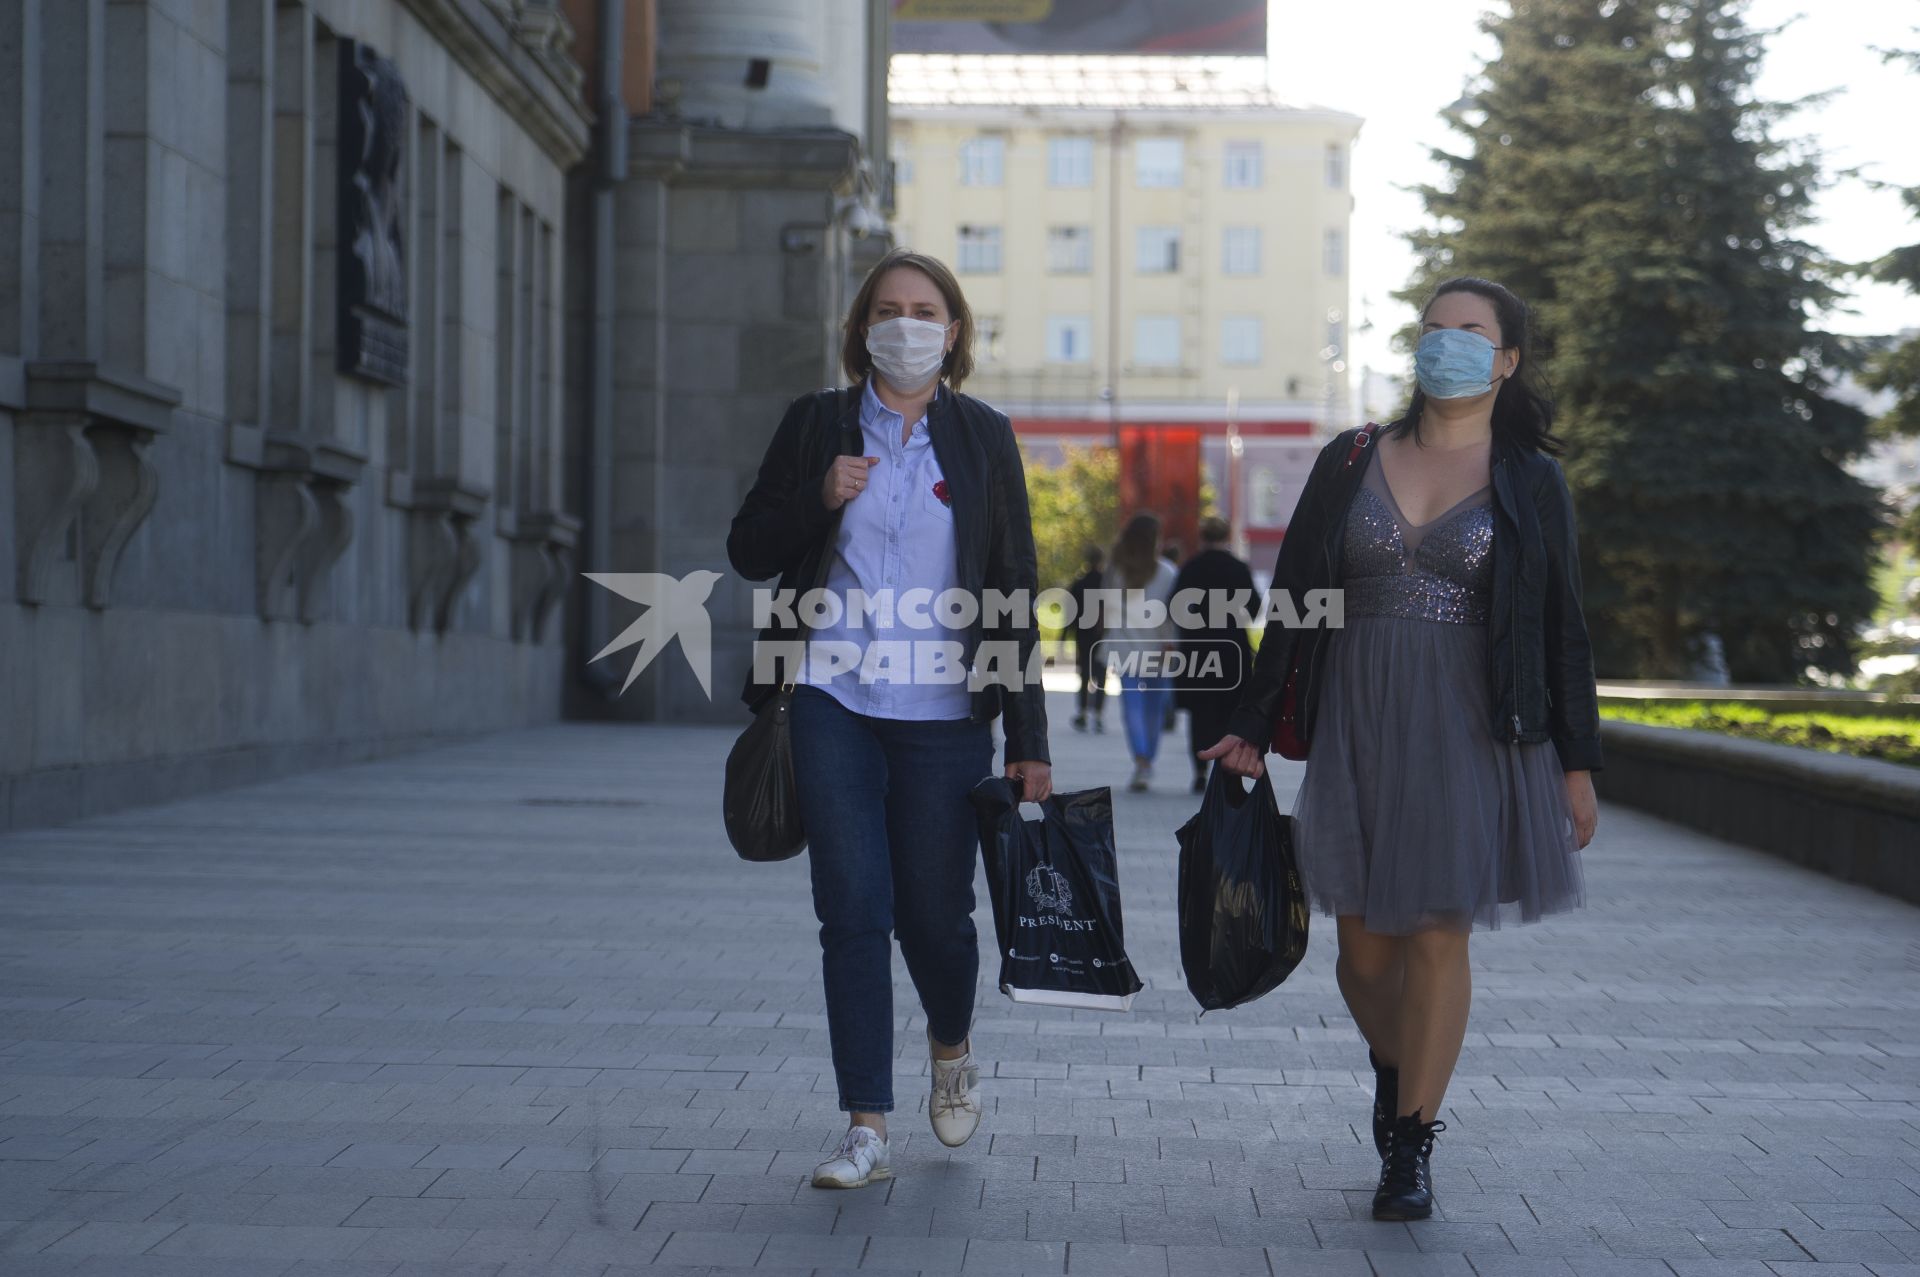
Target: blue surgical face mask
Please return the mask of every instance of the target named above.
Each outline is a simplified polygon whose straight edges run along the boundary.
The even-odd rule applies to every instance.
[[[1463,329],[1439,328],[1422,335],[1415,352],[1415,372],[1420,386],[1427,396],[1437,399],[1471,398],[1486,394],[1493,388],[1493,370],[1497,348],[1485,336]]]

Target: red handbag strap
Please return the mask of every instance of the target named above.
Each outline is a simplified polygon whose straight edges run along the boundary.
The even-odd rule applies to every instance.
[[[1370,444],[1373,436],[1382,427],[1377,423],[1370,422],[1358,432],[1344,464],[1345,467],[1350,467],[1357,458],[1362,450]]]

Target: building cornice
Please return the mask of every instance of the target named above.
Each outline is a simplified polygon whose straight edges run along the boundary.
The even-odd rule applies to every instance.
[[[402,0],[408,9],[488,91],[562,169],[571,168],[586,155],[593,117],[583,98],[583,72],[569,52],[573,31],[551,0]]]
[[[795,189],[852,189],[858,178],[861,152],[858,138],[838,129],[739,130],[654,117],[635,117],[628,126],[628,162],[631,173],[673,182],[684,178],[705,186],[789,187]]]
[[[1357,136],[1364,122],[1363,117],[1331,109],[1283,107],[1219,107],[1123,109],[1062,106],[997,107],[962,105],[895,106],[890,111],[895,120],[925,120],[1012,128],[1053,126],[1078,130],[1110,130],[1117,126],[1235,122],[1285,125],[1290,124],[1329,125],[1344,129],[1349,137]]]

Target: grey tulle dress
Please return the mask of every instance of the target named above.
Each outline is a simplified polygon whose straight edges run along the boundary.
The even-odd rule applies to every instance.
[[[1551,742],[1515,743],[1494,736],[1486,652],[1494,544],[1490,486],[1417,528],[1401,514],[1374,458],[1347,514],[1342,567],[1346,624],[1331,633],[1306,769],[1293,811],[1300,869],[1311,901],[1329,915],[1362,915],[1367,931],[1398,936],[1429,929],[1463,931],[1537,920],[1584,904],[1584,882],[1563,773]]]

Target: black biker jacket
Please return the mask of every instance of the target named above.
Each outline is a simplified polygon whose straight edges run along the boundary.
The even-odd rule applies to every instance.
[[[984,590],[1026,591],[1026,625],[1007,624],[1003,612],[989,632],[977,615],[965,638],[965,665],[971,668],[982,639],[1015,643],[1021,672],[1027,669],[1039,639],[1032,605],[1038,594],[1037,564],[1023,467],[1008,416],[942,383],[928,409],[929,438],[949,489],[957,547],[957,586],[979,598]],[[779,577],[778,588],[802,594],[812,585],[822,556],[832,546],[841,514],[824,506],[823,481],[836,456],[864,454],[859,414],[863,385],[848,391],[828,389],[807,394],[791,403],[767,450],[756,479],[733,520],[727,544],[730,564],[749,581]],[[1004,711],[1005,762],[1050,762],[1043,686],[1023,681],[1017,692],[992,681],[972,692],[972,722],[989,721]],[[777,685],[756,682],[750,663],[742,700],[756,711]],[[766,643],[794,639],[797,631],[776,619],[759,636]]]
[[[1488,635],[1489,708],[1494,739],[1518,742],[1553,741],[1563,771],[1603,769],[1595,682],[1583,607],[1573,504],[1558,460],[1536,451],[1516,449],[1495,436],[1490,467],[1494,497],[1493,576]],[[1279,552],[1271,589],[1290,593],[1295,609],[1304,611],[1307,590],[1338,587],[1347,513],[1377,447],[1363,447],[1351,467],[1342,468],[1359,430],[1349,429],[1330,441],[1317,457]],[[1270,620],[1252,672],[1227,731],[1265,750],[1295,641],[1309,644],[1296,693],[1296,733],[1309,743],[1329,627],[1290,628]]]

